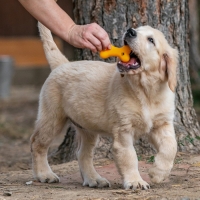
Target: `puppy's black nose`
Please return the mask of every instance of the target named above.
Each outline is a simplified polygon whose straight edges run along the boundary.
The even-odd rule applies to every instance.
[[[125,35],[128,37],[134,37],[134,39],[137,35],[137,33],[134,29],[130,28],[129,28],[126,33]]]

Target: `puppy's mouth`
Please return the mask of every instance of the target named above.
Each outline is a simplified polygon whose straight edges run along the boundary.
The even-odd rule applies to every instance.
[[[132,51],[131,50],[130,56],[130,60],[127,62],[125,62],[119,61],[117,64],[118,69],[120,73],[130,72],[128,71],[133,70],[135,70],[141,67],[141,62],[138,56]]]

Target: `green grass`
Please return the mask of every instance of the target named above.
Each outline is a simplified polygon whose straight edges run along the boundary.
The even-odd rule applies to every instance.
[[[155,159],[155,158],[156,157],[152,156],[148,158],[147,161],[149,163],[154,163]]]

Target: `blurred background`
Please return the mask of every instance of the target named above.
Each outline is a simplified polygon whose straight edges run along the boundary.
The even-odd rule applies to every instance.
[[[25,84],[34,85],[41,85],[44,81],[49,72],[49,68],[47,67],[47,63],[40,40],[38,33],[37,22],[21,5],[18,1],[14,0],[9,0],[4,3],[0,8],[0,15],[1,19],[0,24],[0,55],[7,55],[11,56],[14,60],[15,72],[13,79],[13,85],[27,85]],[[73,49],[65,43],[59,39],[55,38],[57,44],[61,50],[68,49],[66,53],[69,59],[73,59]],[[72,1],[66,1],[62,0],[57,3],[68,13],[72,16]]]
[[[38,98],[41,87],[50,72],[44,53],[41,41],[38,33],[37,22],[21,5],[17,0],[7,0],[0,7],[0,172],[9,170],[30,169],[30,157],[29,138],[33,131],[35,121],[37,114],[38,102]],[[74,60],[74,51],[73,47],[58,38],[54,37],[56,43],[60,49],[70,60]],[[73,14],[72,1],[68,0],[61,0],[57,2],[73,19]],[[56,148],[64,136],[63,134],[56,144]],[[54,144],[52,148],[54,150]]]
[[[9,170],[30,169],[30,160],[29,139],[34,127],[34,122],[36,118],[38,105],[38,98],[41,87],[50,72],[43,50],[41,42],[38,33],[37,22],[21,5],[17,0],[7,0],[0,6],[0,172]],[[194,104],[200,123],[200,35],[200,1],[196,0],[189,0],[190,20],[189,38],[190,46],[190,64],[189,66],[194,100]],[[60,39],[55,37],[55,40],[58,46],[70,60],[74,60],[74,49],[69,45]],[[61,0],[57,2],[73,19],[73,7],[72,0]],[[64,135],[60,135],[62,136],[52,145],[51,150],[58,146],[63,139]]]
[[[189,44],[190,42],[189,55],[190,56],[189,65],[190,75],[192,87],[194,102],[194,106],[198,116],[198,120],[200,123],[200,1],[196,0],[189,0],[189,12],[190,16],[189,29]]]

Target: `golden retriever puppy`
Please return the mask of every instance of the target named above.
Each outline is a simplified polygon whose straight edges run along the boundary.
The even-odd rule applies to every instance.
[[[41,182],[59,182],[59,177],[50,169],[47,159],[47,154],[49,146],[52,141],[61,131],[64,125],[70,120],[75,126],[79,142],[77,155],[84,186],[95,187],[105,187],[110,186],[109,181],[99,175],[96,171],[93,165],[93,153],[99,134],[106,134],[113,138],[112,152],[119,171],[123,179],[123,184],[125,189],[134,189],[138,188],[145,189],[149,189],[149,184],[142,179],[138,170],[138,162],[136,153],[133,145],[135,140],[144,134],[157,150],[154,166],[149,172],[152,182],[158,183],[164,180],[170,173],[177,150],[177,146],[173,124],[175,104],[174,106],[176,79],[176,70],[178,58],[178,54],[176,50],[169,46],[163,34],[159,31],[148,26],[140,27],[136,29],[129,28],[123,38],[125,45],[129,45],[131,49],[131,59],[127,64],[120,61],[112,64],[98,61],[87,61],[69,62],[60,52],[54,42],[50,32],[46,27],[39,23],[39,28],[44,47],[44,50],[52,71],[43,86],[40,95],[38,116],[34,133],[31,138],[31,145],[34,177]]]

